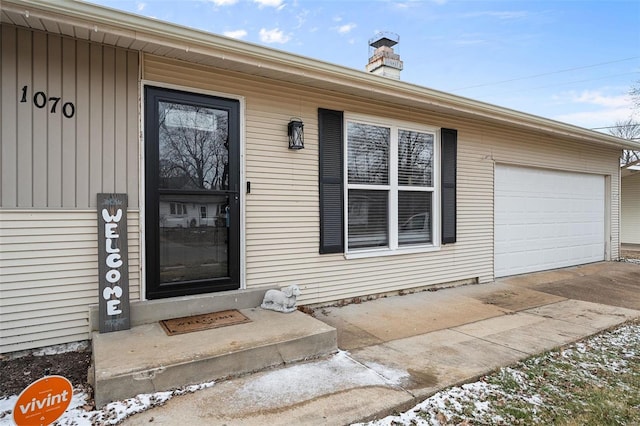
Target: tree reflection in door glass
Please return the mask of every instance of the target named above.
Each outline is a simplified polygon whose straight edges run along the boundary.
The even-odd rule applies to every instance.
[[[189,189],[224,190],[229,188],[228,153],[228,112],[199,106],[164,102],[159,102],[159,187],[166,189]]]

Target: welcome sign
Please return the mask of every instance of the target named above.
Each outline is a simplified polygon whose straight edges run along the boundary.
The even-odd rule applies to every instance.
[[[103,333],[129,329],[130,325],[128,267],[127,214],[128,199],[127,194],[113,194],[97,194],[99,283],[99,332]]]

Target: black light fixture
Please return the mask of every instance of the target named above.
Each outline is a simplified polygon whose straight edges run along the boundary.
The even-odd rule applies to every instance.
[[[294,149],[296,150],[304,148],[304,135],[303,128],[304,126],[302,120],[299,118],[295,117],[290,119],[288,126],[289,149]]]

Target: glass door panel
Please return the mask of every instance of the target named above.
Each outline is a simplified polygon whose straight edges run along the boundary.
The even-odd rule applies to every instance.
[[[160,213],[160,260],[160,283],[187,283],[191,281],[229,277],[229,266],[228,229],[226,216],[229,212],[229,195],[209,196],[188,195],[184,196],[170,195],[160,195],[159,209]],[[202,212],[208,215],[204,218]]]
[[[201,293],[239,288],[239,113],[237,101],[164,89],[146,87],[146,172],[147,184],[146,201],[147,297],[152,298]]]

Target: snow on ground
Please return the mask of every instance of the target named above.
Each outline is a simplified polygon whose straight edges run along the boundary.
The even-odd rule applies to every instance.
[[[351,358],[347,352],[341,351],[328,359],[300,364],[267,372],[248,382],[239,390],[239,395],[251,401],[252,406],[266,408],[275,405],[289,404],[309,399],[341,389],[369,386],[397,386],[410,377],[408,372],[373,363],[365,366]],[[165,403],[173,397],[213,386],[215,382],[209,382],[172,391],[137,395],[136,397],[111,403],[99,410],[91,410],[89,398],[85,392],[79,389],[74,389],[74,396],[69,408],[56,424],[62,426],[114,425],[135,414]],[[11,412],[17,399],[17,395],[0,400],[0,426],[13,425]]]
[[[254,380],[249,381],[237,392],[239,396],[249,401],[253,407],[268,408],[277,405],[291,404],[311,399],[324,394],[351,388],[369,386],[397,386],[410,376],[407,371],[394,369],[377,364],[370,364],[365,366],[351,358],[346,351],[341,351],[328,359],[295,365],[265,373]]]
[[[2,354],[3,359],[9,360],[23,357],[28,355],[39,356],[62,354],[70,352],[85,351],[89,346],[89,342],[85,340],[86,341],[81,341],[69,343],[54,345],[42,348],[13,352],[6,354]]]
[[[534,366],[553,359],[559,359],[566,364],[556,366],[552,364],[547,366],[549,374],[556,374],[568,380],[573,375],[588,376],[595,384],[600,381],[598,375],[590,373],[600,370],[612,372],[628,372],[628,360],[638,356],[637,350],[640,340],[640,323],[628,323],[608,332],[594,336],[582,342],[576,343],[560,351],[551,352],[530,359],[524,364],[502,368],[495,374],[500,380],[514,383],[513,387],[507,388],[493,384],[484,378],[476,382],[450,388],[437,393],[406,412],[367,423],[361,423],[351,426],[385,426],[418,425],[441,426],[450,424],[449,419],[466,419],[459,424],[511,424],[510,420],[500,416],[498,406],[504,406],[505,401],[525,401],[531,406],[535,418],[536,407],[542,407],[546,402],[542,396],[534,393],[534,387],[522,370],[526,370],[526,366]],[[556,393],[562,395],[563,390],[558,389]]]
[[[372,363],[365,366],[351,358],[347,352],[341,351],[329,359],[300,364],[268,372],[248,382],[239,391],[257,407],[265,407],[272,404],[274,395],[278,395],[279,403],[293,402],[306,399],[341,388],[375,385],[400,386],[408,376],[407,372]],[[371,426],[427,425],[436,426],[448,424],[448,419],[461,417],[469,419],[471,423],[509,424],[509,420],[498,415],[495,405],[511,401],[523,401],[535,408],[545,405],[545,399],[536,392],[519,365],[498,370],[499,378],[511,381],[515,388],[506,390],[485,380],[450,388],[437,393],[401,415],[387,417],[367,424]],[[527,365],[535,367],[553,357],[572,363],[573,369],[562,368],[557,370],[576,371],[597,381],[598,376],[589,372],[601,369],[613,372],[624,372],[628,367],[628,360],[639,356],[640,323],[629,323],[610,332],[601,334],[570,346],[558,352],[544,354],[527,361]],[[90,398],[82,389],[75,389],[72,402],[68,410],[55,424],[62,426],[114,425],[135,414],[163,404],[173,397],[213,386],[214,381],[171,391],[137,395],[136,397],[111,403],[99,410],[92,410]],[[17,399],[15,395],[0,400],[0,426],[12,425],[12,410]]]
[[[274,370],[248,382],[240,391],[257,406],[268,406],[277,393],[281,403],[291,402],[309,398],[341,388],[376,385],[400,386],[409,375],[404,371],[372,363],[364,365],[351,358],[347,352],[342,351],[327,360],[317,361]],[[545,402],[540,395],[528,392],[529,384],[524,374],[515,367],[506,367],[497,372],[515,382],[520,392],[506,391],[495,385],[482,380],[441,391],[404,413],[368,423],[369,426],[400,425],[428,425],[437,426],[446,424],[448,419],[463,414],[468,418],[491,424],[505,424],[509,422],[494,411],[494,404],[516,399],[526,402],[533,406],[541,406]],[[170,391],[137,395],[136,397],[111,403],[99,410],[92,410],[90,398],[82,389],[75,389],[71,406],[55,424],[62,426],[114,425],[135,414],[163,404],[173,397],[213,386],[214,381]],[[640,323],[630,323],[622,326],[611,332],[598,335],[570,346],[558,353],[561,358],[571,359],[574,352],[585,355],[580,363],[574,365],[574,370],[587,374],[596,367],[614,372],[625,371],[629,359],[639,356],[636,349],[640,338]],[[0,426],[13,425],[11,413],[17,399],[15,395],[0,400]],[[528,361],[534,365],[553,356],[546,354]],[[54,351],[64,351],[70,348],[55,348]],[[615,352],[614,358],[606,355]]]
[[[141,394],[125,400],[113,402],[98,410],[90,410],[89,396],[82,390],[76,388],[70,406],[60,419],[53,425],[71,426],[115,425],[130,416],[157,406],[162,405],[175,396],[193,392],[213,386],[215,382],[208,382],[203,384],[188,386],[177,390],[147,394]],[[6,426],[13,425],[12,411],[18,396],[14,395],[8,398],[0,399],[0,426]]]

